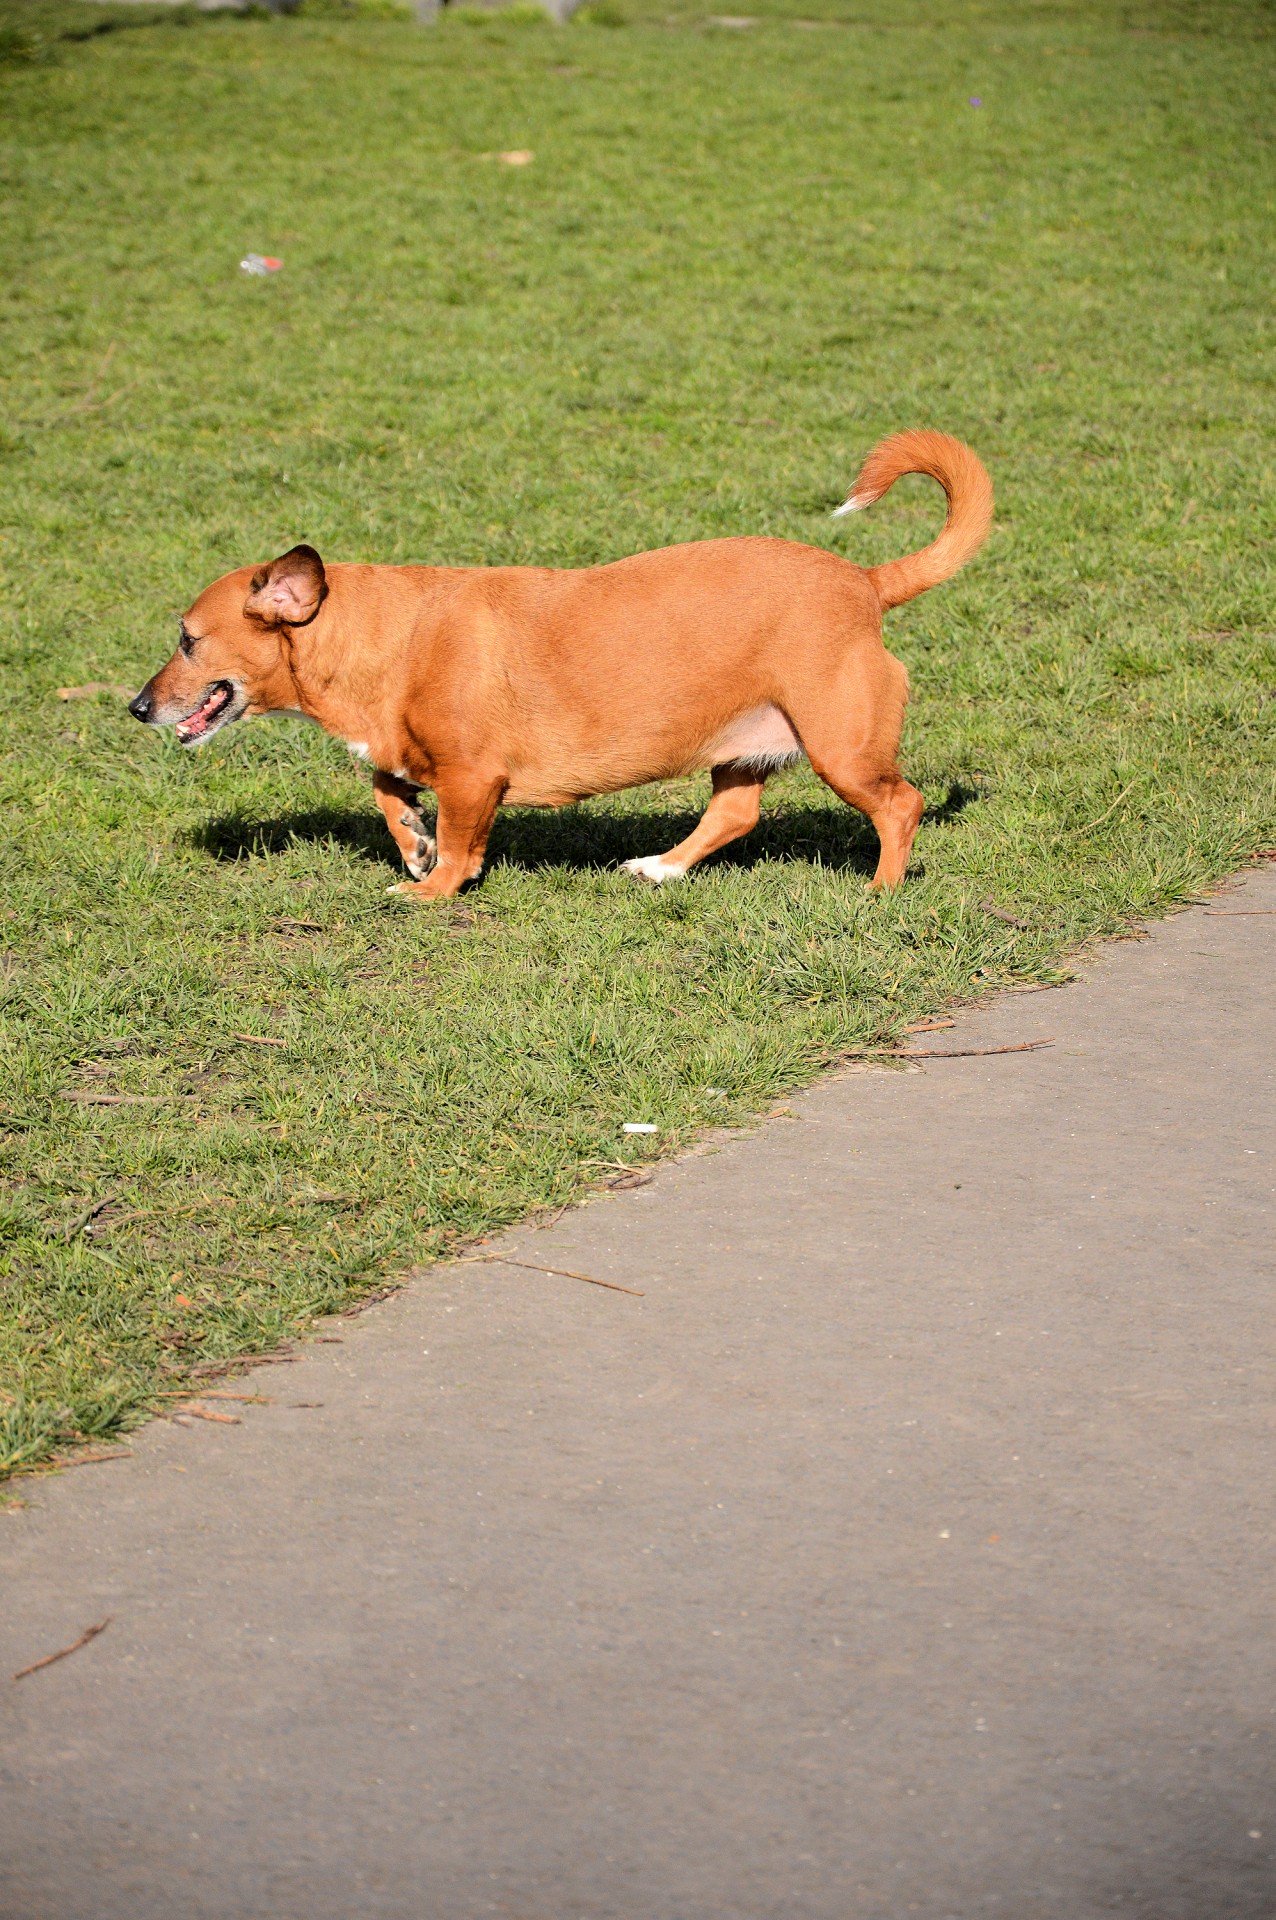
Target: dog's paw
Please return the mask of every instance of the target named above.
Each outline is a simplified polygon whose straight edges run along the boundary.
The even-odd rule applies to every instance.
[[[624,870],[639,880],[658,885],[684,877],[686,869],[680,865],[670,862],[659,855],[632,859],[624,863]]]
[[[445,897],[441,889],[432,888],[428,879],[403,881],[387,887],[385,891],[388,896],[400,896],[417,903]]]
[[[415,880],[422,880],[434,867],[437,857],[436,840],[426,830],[422,816],[415,810],[405,810],[400,817],[400,824],[409,831],[413,844],[411,851],[406,848],[402,849],[406,866]]]

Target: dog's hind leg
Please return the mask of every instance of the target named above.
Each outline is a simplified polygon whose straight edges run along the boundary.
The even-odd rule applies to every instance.
[[[810,712],[793,715],[813,770],[844,801],[867,815],[878,832],[881,853],[872,883],[875,888],[894,887],[904,879],[914,838],[924,812],[924,797],[901,776],[896,761],[908,693],[907,674],[901,663],[883,651],[867,671],[851,669],[813,703]]]
[[[895,768],[881,769],[869,761],[846,760],[817,764],[814,754],[810,755],[812,766],[843,800],[868,815],[878,833],[880,847],[878,864],[871,883],[874,888],[893,888],[904,880],[914,839],[925,807],[924,797],[904,779]]]
[[[632,859],[625,863],[625,870],[640,879],[658,884],[680,877],[709,854],[750,832],[757,822],[766,774],[747,767],[727,765],[712,769],[713,790],[709,805],[695,829],[684,841],[663,855]]]
[[[410,874],[417,880],[423,879],[435,864],[436,848],[434,839],[428,832],[418,807],[419,790],[410,784],[378,770],[373,773],[373,793]]]

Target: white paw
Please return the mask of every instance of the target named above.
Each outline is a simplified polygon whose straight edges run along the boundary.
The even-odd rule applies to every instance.
[[[670,862],[659,856],[648,856],[630,860],[624,863],[624,870],[638,878],[658,885],[683,877],[686,870],[682,865]]]

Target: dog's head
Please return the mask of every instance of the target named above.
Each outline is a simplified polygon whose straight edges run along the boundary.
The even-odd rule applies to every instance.
[[[181,621],[178,649],[128,705],[133,716],[148,725],[174,725],[181,744],[196,745],[240,717],[294,708],[297,697],[290,661],[292,629],[305,626],[317,616],[328,590],[322,559],[313,548],[301,544],[266,566],[240,569],[211,584],[197,599]]]

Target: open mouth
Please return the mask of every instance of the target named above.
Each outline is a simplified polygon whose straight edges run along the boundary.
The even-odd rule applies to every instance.
[[[209,690],[198,707],[188,716],[176,724],[176,736],[182,744],[191,744],[204,738],[225,718],[234,698],[234,688],[230,682],[219,681]]]

